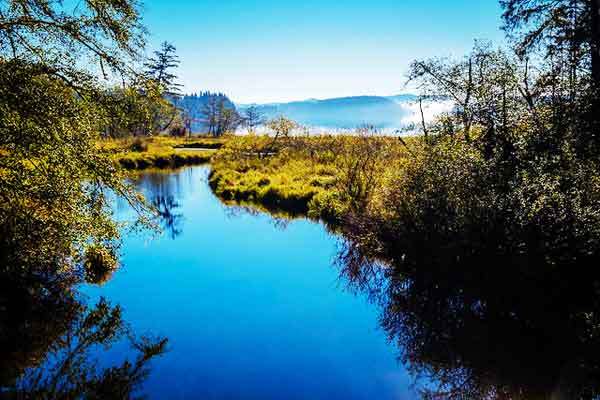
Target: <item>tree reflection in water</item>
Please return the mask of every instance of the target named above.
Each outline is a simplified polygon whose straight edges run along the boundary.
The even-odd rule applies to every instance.
[[[346,242],[339,259],[343,279],[354,289],[368,293],[381,308],[380,323],[390,339],[398,345],[401,359],[411,371],[424,398],[433,399],[581,399],[600,398],[600,326],[598,314],[598,280],[592,277],[593,265],[582,263],[580,271],[551,270],[545,275],[518,273],[509,265],[499,269],[492,259],[488,265],[464,265],[452,268],[441,266],[408,265],[399,258],[385,266],[371,260],[356,243]]]
[[[163,231],[167,232],[171,239],[174,239],[183,233],[183,228],[184,216],[181,210],[181,204],[176,200],[183,197],[184,193],[182,193],[185,187],[192,187],[192,182],[194,178],[191,169],[184,169],[175,175],[169,171],[159,171],[145,172],[136,177],[133,182],[136,186],[149,200],[154,208],[156,214],[156,218],[155,222],[161,227]],[[182,180],[188,180],[188,182],[182,182]]]
[[[87,306],[77,298],[76,292],[68,285],[32,277],[18,282],[3,275],[0,293],[0,398],[13,399],[126,399],[133,398],[139,391],[140,385],[149,372],[149,361],[165,351],[166,339],[137,338],[122,318],[120,307],[111,305],[102,299],[93,307]],[[99,367],[95,355],[99,349],[108,350],[112,345],[125,341],[129,342],[136,357],[111,366]]]
[[[172,240],[176,238],[184,232],[182,227],[184,218],[183,214],[176,211],[182,206],[171,196],[155,195],[152,200],[152,204],[156,211],[159,223],[164,231],[167,231]]]
[[[244,215],[249,215],[255,217],[262,216],[266,216],[270,224],[277,229],[283,231],[287,229],[289,225],[295,218],[286,214],[266,212],[253,206],[242,205],[234,202],[226,202],[223,203],[226,207],[224,211],[229,218],[238,218]]]

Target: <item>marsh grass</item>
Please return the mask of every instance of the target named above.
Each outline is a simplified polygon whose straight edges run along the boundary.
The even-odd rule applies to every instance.
[[[209,182],[216,195],[226,202],[244,205],[253,204],[257,207],[294,216],[301,215],[323,220],[334,225],[340,222],[349,209],[366,206],[387,169],[392,169],[404,158],[406,151],[401,142],[394,138],[376,137],[342,136],[288,137],[274,142],[273,138],[264,136],[248,136],[231,139],[215,156]]]
[[[98,145],[99,149],[110,153],[115,161],[119,163],[122,168],[130,170],[153,168],[175,168],[187,165],[196,165],[210,162],[212,156],[215,152],[227,139],[219,138],[215,139],[202,137],[191,139],[166,137],[160,136],[158,137],[117,139],[101,141]],[[185,151],[189,148],[194,150]]]

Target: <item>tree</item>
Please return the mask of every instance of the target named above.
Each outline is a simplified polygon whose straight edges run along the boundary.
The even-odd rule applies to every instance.
[[[257,127],[264,124],[265,120],[264,115],[256,105],[252,105],[244,110],[243,117],[244,124],[248,129],[248,133],[255,133]]]
[[[109,137],[146,136],[157,134],[165,130],[175,128],[179,122],[180,112],[169,100],[164,97],[162,90],[154,80],[140,79],[133,83],[124,87],[116,87],[107,91],[105,104],[107,108],[105,136]]]
[[[96,345],[108,345],[128,335],[118,309],[101,302],[97,308],[85,312],[76,301],[72,285],[90,277],[90,267],[115,267],[119,232],[110,210],[109,191],[126,199],[145,218],[147,210],[141,197],[127,184],[108,153],[99,150],[98,140],[116,118],[127,115],[133,97],[138,102],[137,89],[114,96],[114,81],[123,81],[125,87],[137,81],[138,75],[133,68],[144,42],[136,0],[99,0],[79,2],[75,7],[72,2],[32,0],[0,1],[0,287],[0,322],[0,392],[12,398],[129,398],[146,375],[148,361],[164,350],[165,341],[136,340],[133,344],[139,351],[135,360],[102,369],[88,356]],[[55,370],[36,365],[47,356],[55,359],[59,368]]]
[[[293,131],[298,128],[298,124],[294,121],[290,119],[283,116],[279,116],[267,122],[267,127],[274,132],[274,139],[283,138],[288,138]]]
[[[3,61],[18,60],[44,67],[44,73],[64,82],[81,95],[97,89],[98,71],[103,79],[113,78],[116,74],[126,78],[134,73],[131,61],[139,57],[139,51],[144,45],[143,27],[141,25],[136,2],[131,0],[117,2],[106,0],[87,2],[82,7],[73,7],[57,1],[21,0],[0,3],[0,55]]]
[[[523,55],[531,51],[540,45],[544,47],[547,55],[558,55],[564,52],[569,53],[572,62],[578,59],[586,59],[590,64],[593,78],[597,88],[600,81],[600,0],[501,0],[501,4],[505,10],[503,16],[506,30],[510,33],[516,33],[518,41],[517,51]]]
[[[240,116],[234,107],[227,105],[225,99],[221,98],[219,101],[218,109],[217,124],[216,136],[221,136],[226,133],[234,132],[238,127],[242,121]]]
[[[154,110],[149,128],[145,130],[145,134],[157,134],[163,131],[171,129],[176,119],[181,118],[182,110],[173,105],[169,99],[175,100],[180,97],[180,88],[183,86],[177,82],[177,77],[173,70],[177,68],[180,62],[177,55],[175,46],[167,42],[163,42],[160,49],[154,52],[154,57],[150,58],[145,64],[146,70],[145,75],[148,80],[155,84],[146,83],[142,86],[150,86],[148,92],[142,87],[140,91],[140,95],[147,95],[154,106]],[[156,94],[154,89],[158,89],[160,97],[152,96]]]
[[[160,50],[154,51],[154,57],[150,58],[146,63],[146,73],[149,78],[154,80],[165,92],[167,94],[176,96],[179,95],[181,86],[183,85],[176,83],[177,77],[172,70],[177,68],[180,62],[176,52],[175,46],[167,42],[162,42]]]
[[[97,142],[117,104],[106,93],[116,77],[130,83],[136,75],[132,67],[143,42],[142,29],[135,1],[100,0],[83,2],[77,8],[59,1],[15,0],[0,3],[0,165],[2,171],[0,189],[0,266],[16,273],[35,271],[47,274],[67,273],[79,265],[90,242],[115,247],[118,232],[109,212],[107,193],[109,189],[127,198],[136,209],[141,210],[142,204],[132,188],[125,184],[109,155],[98,151]]]
[[[575,129],[579,130],[579,147],[587,151],[597,151],[600,145],[600,0],[501,0],[504,11],[505,30],[516,40],[516,48],[518,55],[524,58],[535,58],[535,54],[540,48],[548,64],[544,78],[552,89],[561,88],[564,96],[563,104],[568,100],[577,124]]]
[[[431,128],[432,132],[452,137],[460,135],[465,142],[475,141],[474,145],[486,147],[486,157],[500,156],[505,161],[512,157],[512,148],[508,141],[521,120],[530,117],[524,95],[531,90],[521,86],[520,73],[525,73],[508,54],[502,51],[490,49],[488,45],[477,43],[473,51],[461,60],[451,61],[444,59],[435,59],[415,62],[411,64],[409,78],[416,82],[426,97],[450,98],[455,104],[452,111],[439,120],[437,124]],[[543,126],[543,132],[538,133],[549,137],[548,126]],[[563,134],[552,131],[554,136]]]
[[[217,131],[219,104],[217,96],[209,96],[202,110],[202,114],[208,130],[208,134],[215,136]]]
[[[241,122],[241,118],[233,105],[230,105],[225,97],[220,95],[210,95],[207,100],[202,111],[202,114],[208,130],[208,134],[215,136],[221,136],[225,133],[235,131]]]
[[[470,54],[458,60],[438,59],[413,62],[410,77],[418,82],[424,94],[453,99],[454,109],[424,128],[430,137],[411,141],[406,161],[364,208],[348,214],[343,229],[349,245],[341,257],[346,273],[372,293],[382,292],[383,327],[398,343],[404,360],[409,361],[416,375],[433,378],[428,398],[551,398],[564,389],[564,398],[595,398],[599,392],[596,360],[600,351],[597,333],[600,317],[597,288],[600,283],[597,261],[600,256],[600,153],[596,106],[598,87],[594,77],[596,1],[572,1],[504,0],[506,25],[517,41],[514,54],[478,44]],[[563,353],[546,359],[544,350],[560,342]],[[546,336],[549,327],[561,325],[560,321],[570,321]],[[381,287],[369,287],[384,278]]]

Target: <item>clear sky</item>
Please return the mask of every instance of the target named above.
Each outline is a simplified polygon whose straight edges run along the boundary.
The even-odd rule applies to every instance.
[[[315,0],[294,1],[255,0],[145,0],[143,11],[145,23],[150,32],[149,47],[154,49],[163,40],[171,41],[177,48],[181,61],[179,75],[186,92],[206,90],[221,91],[239,103],[284,101],[357,95],[388,95],[411,91],[405,87],[407,68],[411,60],[439,56],[461,56],[471,48],[475,39],[487,39],[499,43],[503,36],[500,17],[501,11],[497,0]]]

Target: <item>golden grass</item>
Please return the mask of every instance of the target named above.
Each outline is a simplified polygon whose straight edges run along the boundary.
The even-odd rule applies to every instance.
[[[189,165],[201,164],[209,162],[216,151],[220,147],[226,142],[227,138],[210,138],[206,137],[194,138],[178,138],[159,136],[160,137],[115,139],[99,141],[98,146],[100,150],[111,153],[113,158],[124,168],[130,170],[152,168],[174,168]]]
[[[354,136],[331,136],[294,138],[285,140],[272,151],[272,139],[258,136],[232,138],[217,154],[212,160],[212,170],[209,182],[215,194],[225,202],[243,205],[255,204],[258,208],[293,216],[304,215],[336,224],[347,211],[354,199],[346,189],[352,185],[362,186],[364,180],[371,178],[370,173],[378,180],[398,165],[398,161],[404,158],[405,148],[396,138],[358,138]],[[372,154],[373,162],[363,160],[364,154]],[[355,177],[349,175],[355,168],[362,171]]]

